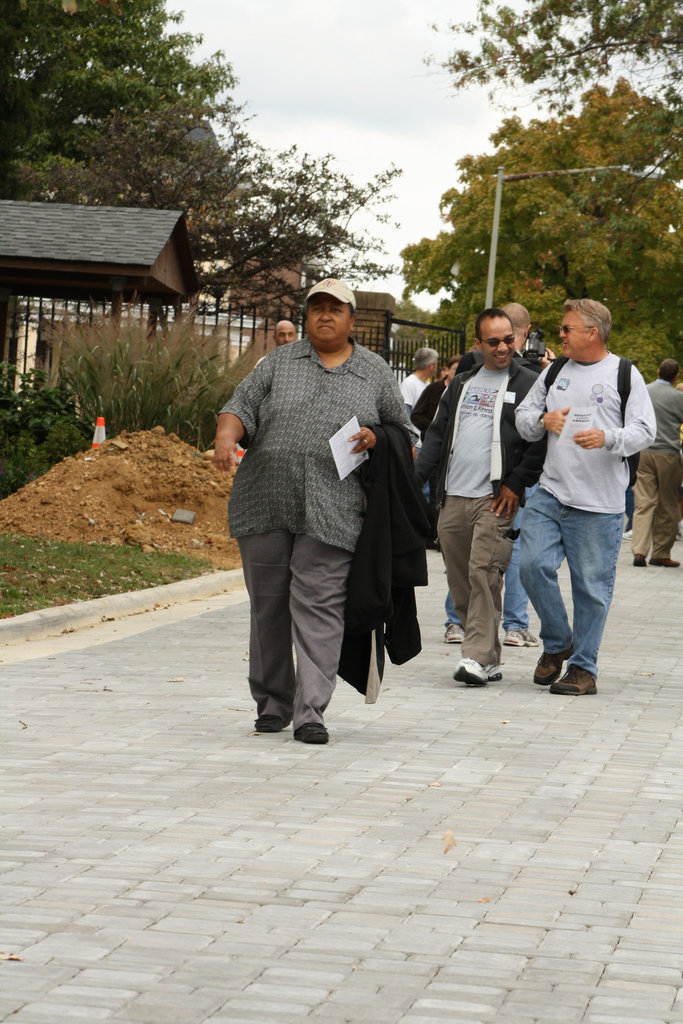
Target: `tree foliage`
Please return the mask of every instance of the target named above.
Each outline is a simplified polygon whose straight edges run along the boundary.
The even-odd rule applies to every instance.
[[[0,82],[7,101],[0,109],[0,126],[12,144],[0,151],[0,196],[34,200],[179,209],[187,214],[194,257],[200,266],[202,284],[247,301],[266,296],[276,305],[286,298],[292,305],[300,299],[302,267],[309,266],[353,280],[386,276],[393,268],[379,265],[367,254],[384,250],[371,231],[355,228],[354,216],[361,211],[382,223],[396,169],[392,168],[360,186],[337,168],[331,156],[313,157],[292,148],[272,154],[249,138],[248,120],[227,94],[235,80],[222,52],[197,64],[192,55],[201,38],[176,30],[183,16],[166,12],[165,0],[5,0],[10,14],[0,31],[8,63],[0,73]]]
[[[73,157],[83,156],[83,125],[100,122],[114,110],[132,108],[140,112],[182,99],[198,102],[215,99],[234,84],[231,68],[220,51],[204,61],[196,61],[192,54],[202,37],[176,30],[183,16],[167,12],[165,0],[121,0],[121,4],[89,0],[67,3],[57,0],[4,0],[0,31],[0,130],[3,140],[0,162],[0,194],[7,199],[17,197],[16,162],[35,162],[51,154]]]
[[[484,306],[497,167],[503,166],[506,173],[627,165],[636,172],[608,171],[509,182],[503,187],[494,302],[520,301],[531,311],[532,321],[553,332],[566,297],[592,297],[607,304],[615,323],[615,349],[637,356],[643,368],[652,374],[659,360],[670,354],[682,359],[683,311],[679,285],[683,268],[680,238],[683,216],[681,191],[674,183],[683,171],[680,154],[670,156],[670,180],[657,180],[647,174],[652,148],[667,145],[671,112],[664,104],[638,94],[623,80],[610,92],[597,86],[584,95],[581,113],[523,125],[518,117],[507,118],[491,138],[496,150],[493,155],[469,156],[458,162],[462,185],[443,194],[440,211],[447,226],[438,236],[407,247],[403,252],[407,294],[447,292],[439,311],[440,322],[454,325],[473,318]]]
[[[680,89],[683,78],[683,11],[679,0],[525,0],[521,12],[504,5],[497,6],[490,0],[479,0],[476,21],[451,25],[449,30],[474,37],[472,47],[455,49],[443,66],[451,74],[454,87],[458,89],[474,84],[508,88],[517,85],[531,86],[538,97],[554,110],[566,109],[586,85],[625,75],[641,93],[660,94],[670,103],[680,106]]]
[[[116,111],[98,124],[84,129],[89,157],[84,161],[54,157],[23,170],[24,187],[31,198],[65,202],[181,209],[187,213],[192,249],[206,287],[222,288],[244,301],[267,296],[276,303],[286,297],[298,302],[302,266],[315,264],[321,272],[354,280],[385,275],[389,270],[370,259],[366,253],[381,246],[379,240],[350,226],[353,216],[363,209],[383,221],[382,206],[391,199],[390,186],[398,172],[392,168],[360,186],[336,168],[332,156],[318,158],[299,153],[296,146],[282,153],[271,153],[251,140],[241,110],[228,101],[216,106],[180,102],[146,111],[142,118],[135,110]]]

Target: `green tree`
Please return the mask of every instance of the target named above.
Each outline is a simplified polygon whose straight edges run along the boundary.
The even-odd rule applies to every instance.
[[[492,0],[479,0],[476,21],[451,25],[451,31],[474,36],[472,47],[457,48],[443,65],[450,74],[456,90],[474,84],[508,88],[523,85],[531,86],[537,97],[554,110],[567,109],[586,85],[624,74],[640,92],[661,96],[670,105],[681,106],[680,88],[683,77],[683,11],[679,0],[526,0],[521,11],[503,5],[495,6]]]
[[[147,110],[141,118],[136,109],[119,110],[84,130],[89,157],[82,161],[57,156],[23,169],[23,185],[30,198],[75,203],[83,202],[185,210],[187,214],[193,253],[201,269],[203,285],[223,288],[244,301],[268,296],[276,305],[286,298],[294,305],[300,300],[300,269],[311,263],[334,275],[354,280],[387,275],[391,268],[380,266],[366,255],[371,250],[381,250],[379,239],[353,227],[353,216],[361,210],[372,212],[379,221],[385,220],[382,208],[391,198],[390,186],[398,172],[394,167],[361,186],[337,168],[331,155],[318,158],[299,153],[296,147],[281,153],[271,153],[250,139],[241,110],[228,101],[218,105],[178,102]]]
[[[167,12],[164,0],[123,0],[119,3],[94,0],[3,0],[0,24],[0,133],[4,144],[0,148],[0,194],[5,198],[18,197],[16,166],[22,162],[36,163],[50,154],[79,158],[85,156],[86,126],[99,123],[114,110],[132,108],[140,112],[182,99],[196,102],[214,100],[234,84],[231,68],[220,51],[206,60],[196,61],[192,54],[202,37],[175,30],[183,15]]]
[[[667,354],[682,359],[683,311],[679,286],[683,265],[680,242],[683,208],[680,189],[670,181],[637,176],[621,170],[509,182],[503,190],[494,300],[498,304],[515,299],[528,307],[534,321],[552,333],[566,297],[591,297],[604,301],[614,316],[614,349],[635,356],[649,375]],[[458,163],[462,185],[443,194],[440,211],[448,227],[434,239],[424,239],[402,251],[407,293],[447,291],[439,311],[440,321],[454,325],[471,320],[484,305],[497,166],[504,166],[506,173],[620,165],[643,169],[652,150],[666,141],[670,112],[666,105],[637,93],[623,80],[610,92],[597,86],[584,95],[581,113],[523,125],[519,117],[508,118],[491,138],[496,150],[493,155],[466,157]],[[683,170],[680,155],[671,158],[671,178],[678,181]]]

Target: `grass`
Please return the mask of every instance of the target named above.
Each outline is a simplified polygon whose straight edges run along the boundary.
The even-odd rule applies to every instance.
[[[147,553],[133,547],[96,544],[57,542],[33,538],[0,534],[0,619],[50,607],[130,591],[135,591],[199,576],[213,570],[209,560],[173,553]]]

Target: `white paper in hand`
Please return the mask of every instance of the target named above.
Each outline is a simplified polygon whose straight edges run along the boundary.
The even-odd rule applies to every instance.
[[[355,454],[351,454],[351,449],[357,445],[357,440],[352,442],[347,439],[360,431],[360,423],[355,415],[330,438],[329,442],[340,479],[344,478],[364,461],[369,459],[368,451]]]
[[[593,411],[592,407],[572,407],[567,417],[559,439],[563,443],[571,443],[577,433],[592,429],[593,423]]]

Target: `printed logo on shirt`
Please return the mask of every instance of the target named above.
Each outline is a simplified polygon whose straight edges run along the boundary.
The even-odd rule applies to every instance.
[[[472,392],[468,393],[464,403],[470,406],[475,406],[483,410],[493,409],[498,391],[492,390],[493,391]]]

